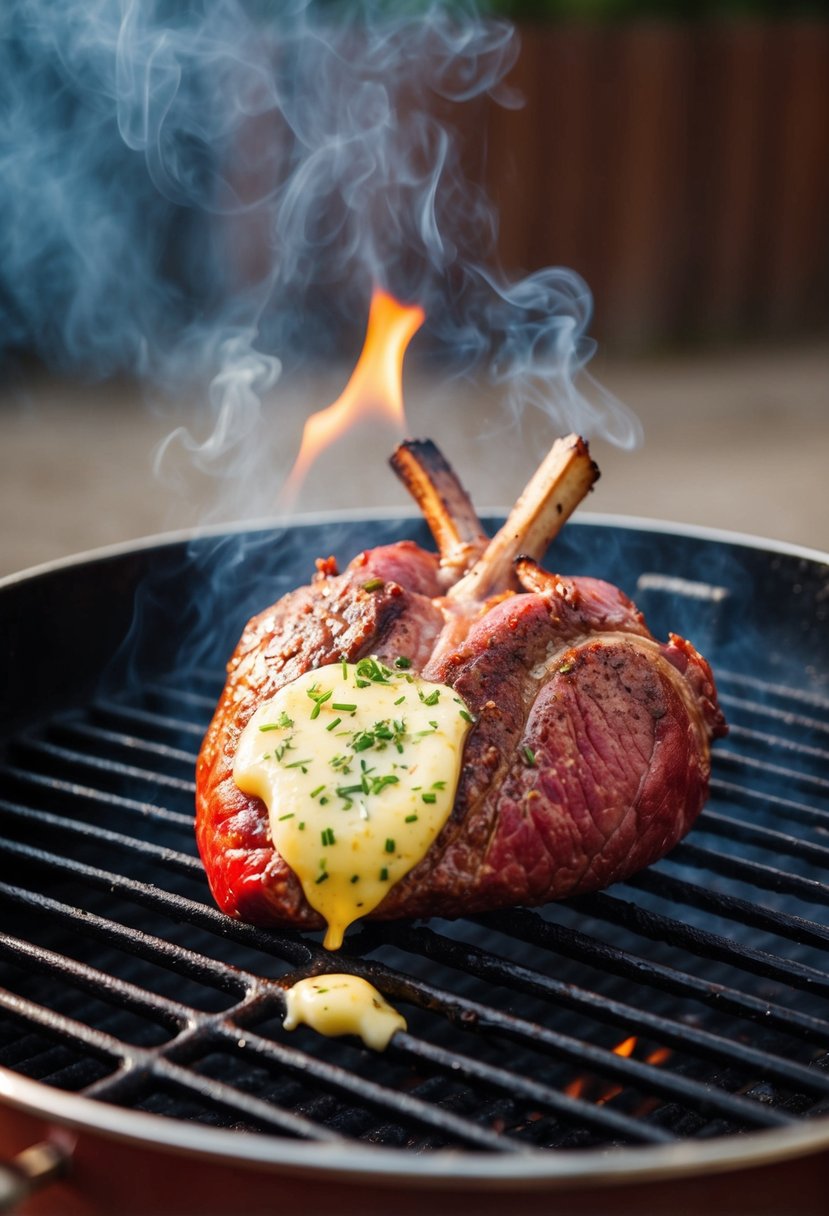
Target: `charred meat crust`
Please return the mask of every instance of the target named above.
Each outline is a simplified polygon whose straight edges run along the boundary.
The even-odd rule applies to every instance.
[[[341,576],[331,562],[320,562],[316,578],[249,622],[229,667],[228,683],[202,747],[197,770],[197,837],[215,899],[227,913],[258,923],[318,929],[323,922],[305,901],[299,882],[271,845],[265,806],[236,788],[231,772],[239,735],[257,706],[294,678],[317,667],[370,654],[410,657],[414,670],[457,689],[478,721],[468,736],[453,812],[426,857],[391,890],[373,916],[457,915],[519,903],[534,904],[605,886],[662,857],[691,826],[707,795],[710,739],[725,732],[709,668],[689,643],[673,636],[666,645],[653,639],[636,607],[617,589],[598,580],[550,575],[529,558],[516,561],[516,577],[526,590],[448,612],[441,594],[438,559],[408,541],[359,554]]]

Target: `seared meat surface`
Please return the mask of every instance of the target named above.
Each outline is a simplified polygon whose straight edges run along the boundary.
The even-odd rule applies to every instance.
[[[390,890],[372,916],[380,918],[463,914],[518,904],[533,905],[604,887],[661,858],[690,828],[707,798],[711,741],[726,731],[709,666],[687,641],[673,635],[664,643],[653,638],[639,612],[620,590],[596,579],[549,574],[530,556],[511,561],[511,586],[486,589],[481,597],[480,545],[471,544],[465,565],[475,573],[446,591],[446,563],[409,541],[360,553],[341,574],[330,559],[320,562],[312,584],[294,591],[249,622],[228,667],[228,681],[201,750],[197,772],[197,838],[212,890],[223,911],[254,923],[319,929],[324,921],[308,904],[297,878],[272,845],[266,805],[235,786],[232,767],[240,734],[258,706],[310,669],[373,655],[390,664],[403,655],[419,675],[456,689],[477,721],[468,734],[452,813],[425,857]]]

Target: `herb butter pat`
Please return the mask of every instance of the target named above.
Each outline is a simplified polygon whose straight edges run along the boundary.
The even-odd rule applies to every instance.
[[[384,1050],[396,1030],[406,1030],[406,1020],[382,996],[371,984],[361,978],[347,974],[328,974],[301,980],[286,992],[286,1015],[282,1024],[288,1030],[294,1030],[301,1022],[327,1037],[354,1034],[361,1038],[367,1047],[379,1051]]]
[[[240,736],[234,766],[234,781],[244,793],[260,797],[268,807],[273,845],[300,880],[307,901],[327,922],[326,948],[338,949],[348,926],[377,907],[393,885],[424,857],[450,814],[459,777],[464,741],[473,719],[462,699],[449,687],[425,681],[403,669],[392,669],[373,657],[355,664],[341,663],[310,671],[280,690],[274,699],[259,707]]]

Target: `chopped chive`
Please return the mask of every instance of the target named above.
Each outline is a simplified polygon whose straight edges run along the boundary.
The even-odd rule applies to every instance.
[[[287,813],[278,817],[278,821],[280,822],[294,818],[294,813]]]
[[[326,726],[326,730],[330,732],[332,731],[341,723],[342,719],[339,716]]]
[[[302,768],[304,772],[307,766],[311,763],[311,759],[307,758],[301,760],[297,760],[284,766],[288,769],[297,768]]]
[[[334,711],[349,712],[354,712],[357,708],[356,704],[352,703],[332,703],[331,707]]]
[[[319,715],[321,706],[330,699],[333,694],[332,689],[326,692],[321,694],[316,691],[316,684],[312,689],[306,690],[307,696],[315,702],[314,707],[310,715],[311,719],[316,719]]]
[[[323,846],[331,846],[336,843],[333,829],[331,827],[327,827],[321,831],[321,842]]]
[[[530,767],[536,767],[536,756],[532,749],[528,746],[524,746],[524,748],[522,749],[526,764]]]
[[[403,695],[396,700],[394,701],[395,706],[402,704],[405,700],[406,698],[404,693]]]
[[[372,783],[370,793],[377,795],[387,786],[399,783],[399,779],[396,775],[388,774],[384,776],[372,778]]]
[[[301,831],[305,830],[306,825],[304,821],[300,821],[298,825],[298,829]]]
[[[276,723],[269,723],[258,726],[261,732],[266,732],[275,730],[280,728]]]
[[[385,851],[388,853],[395,853],[395,840],[392,838],[387,838],[385,842]]]
[[[317,877],[315,881],[316,885],[320,884],[325,881],[329,878],[329,874],[327,872],[323,872]]]
[[[407,816],[404,821],[406,823],[410,823],[414,822],[418,820],[418,814],[414,813]]]
[[[436,705],[440,697],[440,689],[434,689],[432,693],[425,695],[419,689],[419,698],[424,705],[431,706]]]
[[[359,874],[355,874],[351,876],[350,881],[353,884],[359,881]]]
[[[474,724],[475,720],[473,716],[465,709],[460,709],[459,713],[462,718],[463,719],[471,724]]]
[[[357,667],[356,673],[358,686],[360,686],[360,680],[371,682],[388,683],[389,677],[393,674],[392,671],[374,658],[370,657],[360,661]]]
[[[385,866],[379,870],[379,881],[388,881],[388,870]]]
[[[348,666],[347,661],[343,658],[341,665],[341,669],[342,679],[347,682],[348,676]]]
[[[440,780],[432,783],[431,790],[441,790],[445,789],[446,781]]]
[[[432,804],[436,803],[436,794],[429,792],[427,793],[423,793],[421,797],[423,802],[428,804]]]
[[[395,661],[395,666],[399,669],[404,670],[410,668],[412,664],[411,660],[404,656],[399,656]]]
[[[325,788],[325,784],[323,783],[315,789],[315,790],[311,792],[310,797],[315,799]]]
[[[363,584],[363,589],[368,592],[370,592],[381,589],[384,585],[384,580],[380,578],[372,578]]]

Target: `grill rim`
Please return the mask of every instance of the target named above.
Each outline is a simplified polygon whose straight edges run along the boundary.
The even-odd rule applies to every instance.
[[[669,1144],[571,1150],[532,1150],[501,1156],[470,1150],[433,1150],[427,1154],[350,1142],[343,1145],[306,1143],[253,1132],[235,1132],[139,1111],[56,1089],[0,1065],[0,1101],[12,1110],[65,1128],[156,1151],[305,1178],[353,1184],[389,1181],[425,1190],[448,1185],[460,1188],[559,1190],[677,1180],[699,1170],[721,1175],[794,1160],[829,1150],[829,1115],[784,1127],[700,1140],[686,1139]],[[400,520],[401,525],[422,518],[416,511],[394,508],[299,514],[288,521],[270,518],[168,532],[63,557],[0,578],[0,592],[63,571],[195,541],[293,528]],[[620,514],[582,512],[570,525],[625,529],[755,549],[770,558],[783,555],[829,568],[829,553],[788,542],[726,530]],[[504,515],[503,509],[490,509],[485,515]]]
[[[434,1150],[427,1154],[361,1144],[305,1143],[252,1132],[237,1132],[138,1111],[54,1089],[0,1066],[0,1100],[19,1113],[52,1121],[77,1133],[90,1133],[138,1148],[166,1151],[206,1162],[268,1170],[293,1177],[356,1184],[389,1181],[426,1190],[451,1183],[466,1188],[575,1189],[676,1181],[693,1173],[725,1174],[791,1161],[829,1150],[829,1115],[788,1127],[699,1140],[686,1140],[667,1145],[573,1150],[531,1150],[503,1156],[467,1150]]]
[[[200,540],[297,528],[356,523],[422,521],[422,514],[415,510],[403,507],[354,508],[328,512],[296,513],[289,521],[277,516],[214,524],[201,527],[167,531],[59,557],[0,577],[0,592],[27,580],[85,564]],[[787,556],[829,566],[829,552],[783,540],[766,538],[759,535],[644,516],[579,510],[579,517],[567,521],[567,531],[586,525],[611,529],[619,528],[745,547],[770,555]],[[508,507],[482,507],[479,513],[482,519],[505,519]]]

